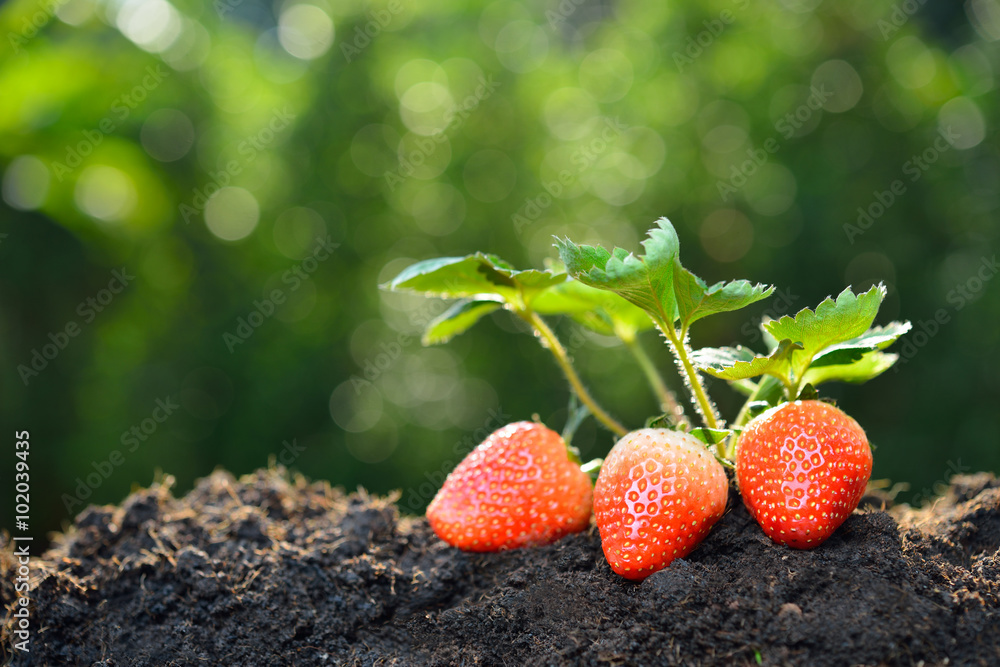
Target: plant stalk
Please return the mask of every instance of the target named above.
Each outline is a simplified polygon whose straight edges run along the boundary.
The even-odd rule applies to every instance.
[[[570,385],[573,391],[579,399],[591,412],[598,420],[619,437],[626,435],[629,431],[598,405],[594,399],[587,390],[570,362],[568,353],[549,326],[535,313],[529,310],[521,310],[516,313],[530,324],[545,346],[552,352]]]
[[[672,421],[678,425],[690,427],[690,423],[685,414],[683,408],[677,400],[673,392],[669,389],[652,361],[635,338],[623,339],[623,340],[643,371],[660,403],[661,409],[666,413],[672,415]]]
[[[695,406],[702,418],[706,427],[713,429],[721,429],[719,416],[709,398],[699,375],[691,362],[685,338],[687,333],[680,334],[671,326],[661,319],[657,319],[657,324],[670,343],[671,348],[685,373]],[[720,455],[724,452],[720,442]]]

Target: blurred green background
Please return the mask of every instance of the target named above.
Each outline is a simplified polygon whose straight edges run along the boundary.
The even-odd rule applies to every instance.
[[[878,322],[910,318],[916,327],[901,347],[906,363],[865,386],[828,389],[866,429],[876,449],[874,477],[911,484],[901,499],[919,502],[957,470],[997,469],[1000,459],[1000,283],[996,277],[1000,175],[997,135],[1000,8],[994,0],[938,1],[645,2],[641,0],[460,3],[216,0],[14,0],[0,6],[0,354],[2,358],[3,488],[12,489],[15,429],[31,431],[32,533],[57,529],[89,502],[116,502],[161,471],[177,476],[179,492],[219,465],[241,475],[276,460],[315,478],[382,493],[401,488],[404,511],[421,512],[446,472],[484,435],[504,422],[538,415],[557,430],[566,418],[567,388],[549,354],[502,312],[445,346],[423,349],[414,335],[442,306],[416,297],[379,292],[377,286],[417,259],[485,250],[526,269],[555,257],[551,235],[634,248],[657,217],[668,216],[680,232],[684,264],[710,281],[748,277],[780,288],[771,300],[694,327],[694,345],[760,344],[755,325],[761,316],[815,305],[827,295],[884,281],[890,290]],[[639,426],[657,407],[628,354],[565,320],[552,321],[592,390],[626,425]],[[589,420],[576,438],[585,455],[602,455],[612,439]],[[665,346],[649,332],[641,341],[679,389]],[[733,418],[740,398],[722,383],[708,382],[725,416]],[[11,527],[13,504],[5,493],[1,525]]]

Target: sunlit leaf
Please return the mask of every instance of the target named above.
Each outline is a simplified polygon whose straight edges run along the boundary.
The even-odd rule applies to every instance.
[[[422,339],[423,345],[431,345],[444,343],[467,330],[483,317],[502,307],[499,303],[491,301],[473,301],[464,299],[455,303],[427,326]]]
[[[408,291],[445,298],[466,298],[479,301],[490,300],[509,303],[521,308],[542,290],[565,280],[567,274],[536,270],[519,271],[495,255],[477,253],[463,257],[448,257],[431,259],[418,262],[405,269],[392,280],[380,287],[384,289]]]
[[[599,246],[578,245],[567,239],[556,239],[556,246],[567,271],[572,277],[589,286],[612,291],[670,326],[678,316],[673,283],[673,272],[677,262],[679,242],[675,231],[669,220],[661,218],[642,243],[646,254],[637,256],[621,248],[615,248],[611,252]]]
[[[773,286],[755,285],[745,280],[722,282],[709,286],[700,278],[678,264],[674,270],[675,297],[682,326],[686,328],[696,321],[712,314],[737,310],[768,297],[774,290]]]
[[[886,292],[884,285],[880,284],[859,295],[855,295],[848,287],[835,300],[829,297],[819,304],[815,310],[803,309],[793,317],[786,316],[767,322],[763,326],[769,334],[779,341],[787,339],[800,344],[802,348],[795,352],[791,361],[791,371],[795,378],[800,378],[815,356],[829,347],[861,336],[871,327]]]
[[[609,336],[616,335],[625,340],[634,339],[639,332],[653,327],[653,322],[645,311],[612,292],[588,286],[576,280],[571,279],[552,286],[541,292],[532,302],[533,309],[540,314],[547,315],[561,314],[569,316],[584,326],[600,334]]]
[[[802,349],[800,345],[785,338],[768,356],[758,356],[751,350],[742,346],[718,348],[705,348],[695,351],[692,355],[692,361],[698,369],[716,377],[732,381],[744,380],[766,374],[783,378],[789,363],[789,357],[793,351]]]
[[[813,366],[803,375],[803,382],[815,386],[825,382],[838,381],[853,383],[863,383],[880,375],[890,368],[898,360],[898,355],[874,350],[864,354],[858,359],[845,364]]]
[[[812,366],[834,365],[845,364],[859,359],[869,351],[877,349],[885,349],[912,328],[911,322],[893,322],[883,327],[874,327],[857,337],[827,347],[814,357]]]

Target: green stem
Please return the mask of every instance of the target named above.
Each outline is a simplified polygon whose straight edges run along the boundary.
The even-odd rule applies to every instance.
[[[529,310],[517,310],[517,314],[533,327],[545,347],[551,351],[567,379],[572,389],[582,403],[587,406],[595,417],[610,430],[619,436],[625,436],[629,431],[599,406],[584,386],[572,365],[566,350],[546,323],[535,313]]]
[[[667,338],[676,357],[687,379],[688,386],[691,391],[694,404],[701,416],[706,427],[713,429],[721,428],[719,416],[709,398],[699,375],[690,360],[689,352],[686,341],[686,332],[678,332],[660,318],[657,322],[660,329]],[[725,451],[720,442],[719,449],[720,455]]]
[[[742,427],[749,416],[749,409],[752,402],[756,400],[756,395],[749,397],[740,410],[735,420],[732,425],[734,427]]]
[[[677,400],[673,392],[668,388],[654,364],[636,339],[634,337],[621,339],[632,354],[643,371],[660,403],[661,409],[666,413],[672,416],[672,421],[676,424],[683,426],[690,427],[690,423],[685,414],[683,408]]]
[[[757,391],[748,398],[741,408],[732,425],[734,427],[742,427],[746,422],[750,414],[750,404],[757,400],[757,397],[760,392],[760,386]],[[725,458],[731,460],[735,460],[735,452],[737,436],[733,435],[728,438],[728,444],[725,445]]]

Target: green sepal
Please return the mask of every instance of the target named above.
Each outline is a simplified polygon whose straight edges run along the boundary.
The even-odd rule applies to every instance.
[[[799,392],[794,400],[802,401],[813,400],[818,400],[819,396],[817,391],[814,385],[810,383],[806,383]]]
[[[647,418],[643,428],[660,429],[677,430],[677,426],[673,420],[672,416],[668,413],[664,413],[659,415]]]
[[[713,446],[719,444],[738,431],[734,429],[715,429],[700,427],[692,429],[689,433],[694,437],[709,446]]]
[[[748,423],[761,414],[774,406],[769,402],[765,400],[758,400],[748,403],[746,407],[748,411]]]

